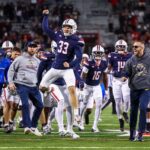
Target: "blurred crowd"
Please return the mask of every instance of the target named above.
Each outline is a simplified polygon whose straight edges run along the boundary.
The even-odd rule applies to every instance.
[[[148,0],[139,0],[135,1],[131,0],[109,0],[110,4],[111,2],[112,10],[114,15],[118,15],[119,27],[118,29],[114,29],[112,16],[109,17],[109,31],[112,32],[116,33],[118,36],[119,38],[120,36],[122,37],[127,41],[130,43],[132,41],[137,40],[141,40],[146,42],[144,43],[150,45],[150,8],[150,1]]]
[[[48,37],[43,34],[41,26],[42,18],[42,10],[45,8],[49,9],[51,13],[50,14],[49,18],[51,27],[55,29],[60,28],[62,23],[64,19],[71,18],[73,18],[78,24],[78,21],[80,13],[72,4],[66,4],[61,1],[56,0],[56,2],[55,3],[47,2],[43,0],[37,0],[37,2],[35,3],[23,1],[18,1],[15,3],[10,2],[3,4],[2,2],[0,5],[0,29],[1,27],[0,34],[0,44],[2,44],[4,40],[9,40],[13,42],[13,43],[21,48],[23,48],[26,43],[31,40],[35,39],[39,41],[44,45],[47,44],[48,47],[51,41],[48,41]]]
[[[41,42],[40,43],[49,47],[51,41],[46,37],[42,31],[41,25],[42,19],[42,9],[47,8],[50,10],[49,21],[52,28],[55,29],[61,28],[62,20],[69,18],[73,18],[79,25],[80,14],[79,10],[75,6],[70,3],[66,4],[63,1],[59,0],[52,1],[38,0],[35,3],[31,1],[19,1],[19,0],[15,3],[9,2],[5,3],[1,2],[0,5],[0,44],[2,44],[4,40],[9,40],[13,42],[17,46],[23,48],[26,42],[35,39]],[[135,1],[131,0],[108,0],[112,7],[112,11],[108,18],[108,28],[109,32],[115,33],[119,38],[123,38],[125,40],[129,43],[134,40],[143,40],[146,44],[150,43],[150,4],[150,0],[139,0]],[[119,28],[114,28],[114,16],[118,16]]]

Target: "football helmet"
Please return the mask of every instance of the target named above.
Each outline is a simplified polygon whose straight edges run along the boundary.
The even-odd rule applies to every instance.
[[[115,48],[116,52],[121,53],[122,53],[122,51],[128,52],[127,51],[127,46],[128,48],[126,41],[122,40],[118,40],[115,44]]]
[[[62,28],[65,26],[70,26],[71,28],[71,29],[70,33],[66,33],[63,31],[65,36],[69,36],[76,33],[77,29],[77,25],[75,21],[72,19],[68,19],[64,20],[64,21],[62,25]],[[63,30],[64,29],[62,29],[62,30]]]
[[[93,59],[102,59],[102,58],[104,55],[104,49],[101,45],[97,45],[93,47],[92,50],[92,55]]]
[[[89,58],[88,54],[84,53],[83,52],[82,58],[87,58],[85,59],[89,60]]]
[[[57,52],[57,43],[54,41],[52,41],[51,44],[51,49],[52,53],[56,54]]]
[[[14,46],[12,42],[10,41],[4,41],[2,45],[2,48],[7,49],[8,49],[11,48],[9,49],[14,48]]]

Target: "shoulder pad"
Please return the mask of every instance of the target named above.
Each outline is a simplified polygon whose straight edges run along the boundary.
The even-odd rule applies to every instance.
[[[85,44],[85,43],[83,38],[79,38],[78,43],[79,45],[83,47]]]

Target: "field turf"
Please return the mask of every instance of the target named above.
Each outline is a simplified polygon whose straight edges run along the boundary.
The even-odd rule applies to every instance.
[[[140,149],[148,149],[150,150],[150,137],[146,137],[144,138],[144,142],[131,142],[128,140],[129,136],[128,135],[128,131],[129,127],[128,124],[125,124],[125,129],[124,133],[119,131],[119,126],[117,118],[117,116],[111,114],[111,108],[110,106],[102,112],[102,120],[99,124],[100,133],[92,133],[91,130],[92,123],[93,119],[92,115],[90,116],[91,120],[90,119],[90,124],[85,126],[85,130],[84,132],[80,132],[75,128],[76,133],[80,135],[81,137],[80,139],[76,139],[76,140],[72,139],[69,137],[63,137],[65,138],[59,137],[59,136],[57,132],[57,126],[56,122],[53,123],[53,127],[55,130],[51,134],[43,136],[44,137],[38,137],[34,135],[28,134],[30,135],[24,135],[23,130],[23,129],[16,128],[18,129],[16,131],[10,134],[3,133],[3,129],[0,129],[0,150],[2,149],[21,150],[40,150],[44,149],[59,150],[75,150],[90,149],[115,150],[119,150],[124,149],[129,150]]]

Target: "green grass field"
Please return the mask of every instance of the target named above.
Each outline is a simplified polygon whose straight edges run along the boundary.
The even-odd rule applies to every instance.
[[[91,126],[93,119],[92,114],[91,117],[90,124],[85,126],[85,131],[83,132],[79,132],[76,128],[75,131],[82,137],[79,139],[74,140],[68,137],[60,138],[57,132],[57,126],[55,121],[52,128],[56,129],[51,134],[43,136],[44,137],[38,137],[34,135],[24,135],[23,133],[23,129],[19,129],[11,134],[5,134],[1,128],[0,130],[0,149],[16,149],[23,150],[30,149],[28,150],[49,149],[56,149],[54,150],[63,149],[68,149],[72,150],[79,149],[77,150],[84,149],[101,149],[105,150],[110,149],[110,150],[114,149],[125,149],[129,150],[140,149],[150,149],[150,137],[146,137],[144,138],[145,142],[131,142],[128,140],[129,136],[122,136],[127,134],[128,132],[128,127],[127,123],[125,128],[126,128],[125,132],[121,133],[118,129],[119,129],[119,126],[116,115],[111,115],[111,111],[109,106],[107,109],[102,112],[102,122],[99,122],[99,128],[101,131],[99,134],[91,133]]]

